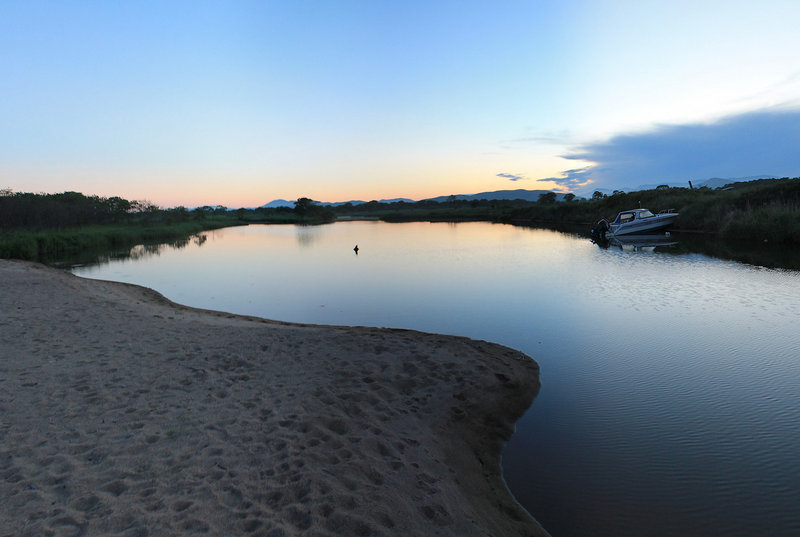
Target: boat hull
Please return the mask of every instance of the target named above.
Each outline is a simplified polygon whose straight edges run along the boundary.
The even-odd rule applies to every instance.
[[[673,224],[678,215],[674,213],[655,215],[651,217],[638,219],[630,223],[616,224],[610,224],[609,234],[616,236],[643,233],[648,233],[665,229]]]

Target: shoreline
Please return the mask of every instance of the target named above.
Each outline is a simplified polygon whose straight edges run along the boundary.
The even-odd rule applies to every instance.
[[[500,456],[505,442],[539,390],[538,365],[523,353],[494,343],[406,330],[293,324],[176,305],[151,289],[120,283],[90,280],[31,262],[0,260],[0,498],[0,535],[201,535],[548,535],[512,497],[501,475]]]

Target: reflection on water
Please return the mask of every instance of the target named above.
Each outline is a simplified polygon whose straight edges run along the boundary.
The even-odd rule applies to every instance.
[[[185,248],[190,244],[199,247],[203,245],[212,231],[208,231],[168,242],[158,242],[136,245],[132,247],[113,250],[97,250],[89,249],[81,252],[71,257],[64,258],[52,263],[54,266],[75,268],[87,265],[100,265],[118,261],[123,261],[127,260],[134,261],[146,259],[150,257],[157,256],[167,249],[178,250]]]
[[[593,241],[601,248],[607,248],[612,247],[622,249],[620,250],[635,251],[653,252],[658,248],[664,248],[678,245],[678,241],[668,233],[660,233],[662,234],[640,235],[627,235],[615,236]]]
[[[311,247],[316,241],[320,239],[323,233],[326,228],[324,226],[314,225],[296,225],[298,226],[293,226],[296,232],[298,244],[303,247]]]
[[[180,303],[277,319],[317,323],[405,327],[496,341],[528,352],[541,364],[542,389],[504,452],[505,479],[519,500],[556,537],[596,535],[800,535],[800,455],[800,358],[800,273],[739,264],[712,253],[699,253],[691,235],[676,236],[677,244],[600,248],[577,234],[483,223],[457,224],[349,222],[311,228],[287,226],[250,226],[210,232],[203,243],[159,250],[159,254],[75,269],[79,275],[148,285]]]
[[[724,259],[770,268],[782,268],[796,270],[800,270],[800,248],[766,242],[748,242],[744,243],[733,241],[726,241],[718,239],[710,239],[701,235],[680,233],[676,235],[680,238],[682,248],[684,252],[701,253],[715,258]]]
[[[200,247],[206,242],[208,237],[206,233],[200,233],[189,237],[176,240],[168,243],[148,244],[137,245],[127,250],[117,253],[115,257],[101,258],[98,262],[109,262],[113,260],[128,259],[132,261],[142,260],[154,256],[158,256],[166,249],[180,250],[186,247],[190,244]]]

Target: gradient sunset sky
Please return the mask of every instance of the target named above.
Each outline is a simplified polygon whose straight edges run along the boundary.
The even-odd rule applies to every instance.
[[[27,192],[76,192],[151,201],[164,207],[215,204],[252,208],[276,198],[334,201],[406,197],[411,199],[503,189],[555,189],[589,195],[597,188],[628,189],[647,184],[698,182],[711,177],[800,176],[800,1],[720,1],[343,1],[97,2],[0,0],[0,187]]]

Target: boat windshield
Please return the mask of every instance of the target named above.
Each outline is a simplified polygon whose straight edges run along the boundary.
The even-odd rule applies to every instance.
[[[647,210],[642,210],[641,212],[640,210],[639,217],[642,218],[653,217],[654,215],[651,211]]]

